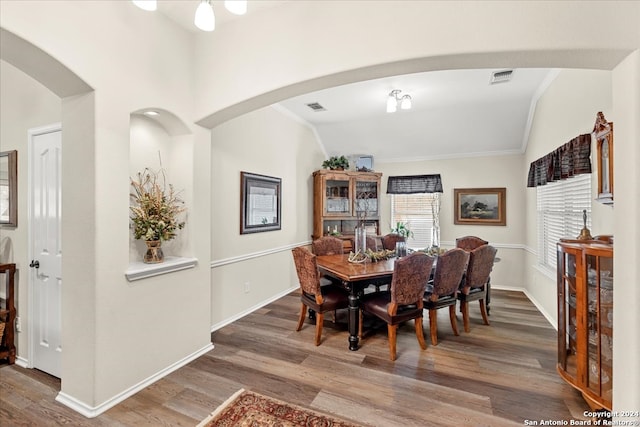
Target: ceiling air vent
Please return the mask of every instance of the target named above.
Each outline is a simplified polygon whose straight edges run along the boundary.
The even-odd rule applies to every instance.
[[[492,75],[490,83],[491,84],[501,83],[510,81],[511,77],[513,73],[513,70],[504,70],[502,71],[496,71],[492,73]]]
[[[320,104],[316,102],[312,103],[306,104],[309,108],[316,112],[325,111],[327,110]]]

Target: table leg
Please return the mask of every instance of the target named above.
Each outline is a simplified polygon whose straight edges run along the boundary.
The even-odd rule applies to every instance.
[[[349,296],[348,319],[349,339],[349,350],[354,351],[358,351],[359,336],[358,338],[359,320],[359,301],[355,291],[354,287],[352,287],[351,292]]]

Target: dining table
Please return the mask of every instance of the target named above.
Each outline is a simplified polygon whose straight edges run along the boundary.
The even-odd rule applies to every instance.
[[[364,293],[364,289],[371,285],[378,286],[391,283],[396,257],[381,260],[374,262],[370,260],[363,262],[350,262],[347,254],[316,256],[317,264],[321,273],[334,279],[342,285],[349,293],[348,320],[349,342],[349,350],[356,351],[359,346],[358,328],[359,324],[359,304],[360,298]]]

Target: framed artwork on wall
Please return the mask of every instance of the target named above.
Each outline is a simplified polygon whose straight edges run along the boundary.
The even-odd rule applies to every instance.
[[[473,188],[471,189],[454,189],[454,224],[463,225],[491,225],[506,226],[506,188]]]
[[[241,172],[241,209],[240,234],[246,234],[277,230],[281,230],[281,179],[277,178],[245,172]]]
[[[13,150],[0,153],[0,224],[10,227],[17,227],[17,174],[17,151]]]

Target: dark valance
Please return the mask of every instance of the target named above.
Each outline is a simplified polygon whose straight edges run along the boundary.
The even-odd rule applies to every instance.
[[[404,194],[427,193],[442,193],[443,191],[440,174],[432,174],[430,175],[398,176],[389,176],[387,184],[387,194]]]
[[[535,187],[576,175],[592,172],[590,159],[591,139],[591,134],[584,134],[577,137],[548,154],[531,163],[528,175],[527,187]]]

